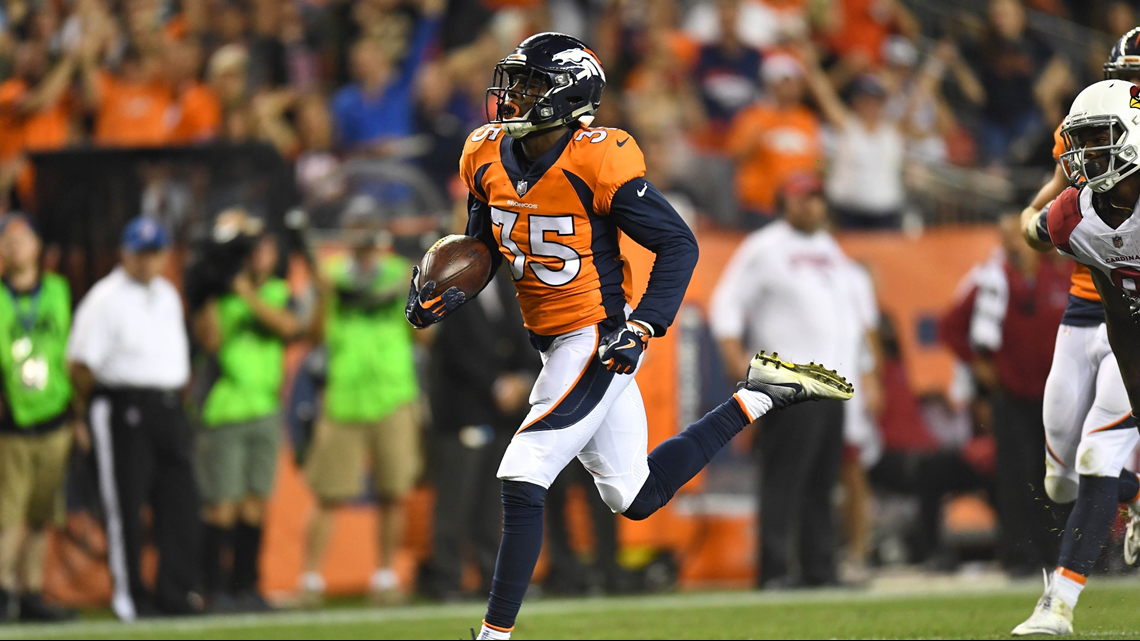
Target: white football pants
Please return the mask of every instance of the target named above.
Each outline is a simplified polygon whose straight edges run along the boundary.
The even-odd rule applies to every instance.
[[[1092,327],[1061,326],[1058,331],[1052,365],[1045,388],[1043,417],[1046,433],[1046,467],[1045,488],[1051,499],[1060,504],[1076,500],[1079,475],[1117,477],[1140,439],[1140,435],[1128,420],[1132,410],[1115,357],[1109,346],[1105,324]]]
[[[499,479],[527,482],[546,488],[575,456],[592,475],[601,497],[614,513],[625,512],[649,476],[647,460],[647,421],[642,399],[633,374],[620,375],[607,371],[596,356],[600,336],[597,326],[590,326],[558,337],[541,356],[543,365],[530,396],[531,411],[509,445],[497,473]]]

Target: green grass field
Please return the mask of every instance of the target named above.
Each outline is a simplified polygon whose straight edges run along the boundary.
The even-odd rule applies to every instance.
[[[1024,582],[1012,587],[976,591],[923,589],[891,592],[822,591],[813,593],[697,592],[657,596],[585,599],[548,599],[525,604],[514,638],[518,639],[727,639],[930,638],[953,639],[1009,638],[1007,633],[1030,613],[1041,590]],[[478,623],[483,610],[480,604],[412,606],[394,609],[332,608],[320,611],[294,611],[260,615],[239,615],[142,622],[129,626],[106,620],[88,620],[53,626],[0,626],[1,639],[120,639],[309,639],[332,638],[359,639],[469,639],[468,628]],[[1086,591],[1076,611],[1077,638],[1140,638],[1140,583],[1102,580]]]

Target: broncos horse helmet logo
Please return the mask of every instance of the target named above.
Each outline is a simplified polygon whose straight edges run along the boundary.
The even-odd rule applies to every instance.
[[[592,76],[599,76],[604,83],[606,79],[599,61],[593,53],[587,50],[579,48],[565,50],[552,56],[552,60],[565,64],[571,64],[579,66],[582,70],[575,74],[580,79]]]

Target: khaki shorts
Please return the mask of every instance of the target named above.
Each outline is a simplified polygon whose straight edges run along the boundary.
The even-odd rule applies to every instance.
[[[281,434],[281,418],[277,414],[245,422],[200,428],[196,438],[196,470],[204,504],[211,505],[226,502],[236,502],[248,496],[267,497],[273,489]]]
[[[34,529],[39,529],[49,524],[62,524],[64,515],[63,493],[62,489],[66,476],[72,436],[70,428],[62,427],[43,434],[0,434],[0,529],[25,524]]]
[[[382,499],[396,499],[407,493],[413,486],[421,472],[421,454],[419,448],[419,427],[415,405],[410,403],[400,407],[385,419],[374,423],[341,423],[322,417],[317,424],[305,470],[310,485],[317,497],[324,501],[341,501],[354,499],[362,494],[366,462],[370,462],[377,494]]]

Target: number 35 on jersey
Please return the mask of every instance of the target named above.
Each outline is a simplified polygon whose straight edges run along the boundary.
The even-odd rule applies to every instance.
[[[489,125],[476,130],[467,140],[461,161],[461,177],[479,205],[472,216],[488,216],[491,231],[518,290],[518,297],[527,327],[539,335],[553,336],[594,324],[623,310],[632,292],[628,263],[620,253],[618,228],[608,217],[611,199],[619,186],[645,174],[642,152],[629,134],[619,129],[583,128],[570,132],[553,149],[532,163],[526,161],[517,145],[496,126]]]

